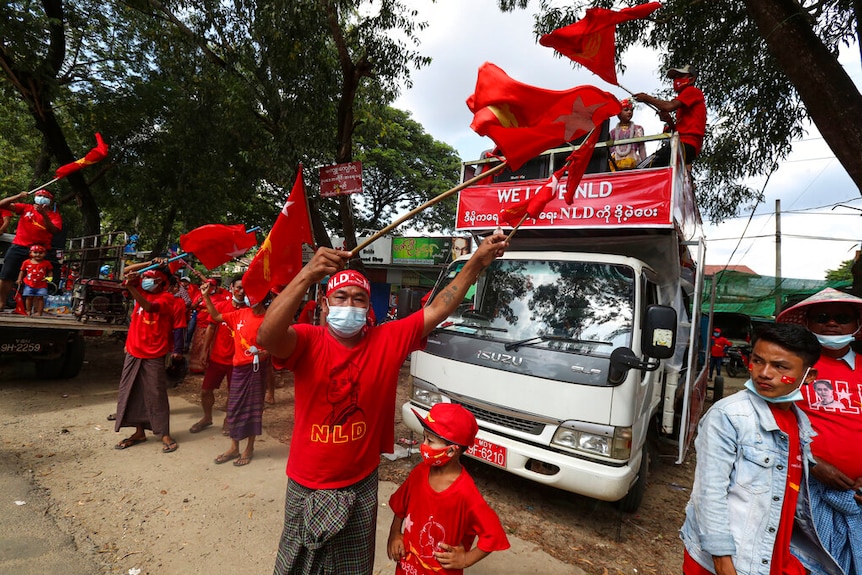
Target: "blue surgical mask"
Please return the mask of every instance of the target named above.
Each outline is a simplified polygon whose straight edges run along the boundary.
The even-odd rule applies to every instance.
[[[792,393],[778,397],[766,397],[760,394],[753,382],[751,378],[747,380],[744,385],[747,389],[751,391],[767,402],[775,404],[796,402],[802,400],[803,396],[800,390],[811,368],[809,366],[801,379],[798,387]]]
[[[248,307],[252,307],[252,304],[249,299],[248,296],[244,296],[243,303]]]
[[[854,340],[855,336],[854,334],[837,335],[824,335],[814,333],[821,346],[831,350],[839,350],[849,345]]]
[[[36,196],[34,199],[34,204],[46,206],[51,204],[51,200],[47,197],[43,196]]]
[[[366,324],[368,309],[349,306],[330,306],[326,321],[328,326],[338,335],[345,338],[351,337],[357,334]]]
[[[156,287],[156,283],[155,279],[151,278],[144,278],[141,282],[142,289],[148,292],[153,292]]]

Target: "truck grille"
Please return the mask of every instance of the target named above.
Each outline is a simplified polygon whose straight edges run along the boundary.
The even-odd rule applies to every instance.
[[[454,401],[452,402],[461,405],[473,414],[477,420],[484,421],[503,427],[517,431],[534,435],[541,435],[544,428],[544,424],[529,420],[499,413],[478,407],[465,403]]]

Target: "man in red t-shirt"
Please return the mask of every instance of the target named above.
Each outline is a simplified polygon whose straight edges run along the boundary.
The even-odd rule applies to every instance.
[[[683,147],[685,165],[690,165],[702,149],[707,117],[704,93],[694,85],[696,71],[693,65],[689,64],[679,68],[668,69],[666,76],[673,81],[673,89],[676,95],[672,100],[663,100],[644,93],[639,93],[632,96],[637,100],[657,108],[662,119],[674,128]],[[659,148],[654,157],[651,166],[656,167],[670,165],[670,146]],[[670,113],[675,111],[675,118],[671,118]]]
[[[11,223],[13,216],[13,212],[9,210],[5,209],[0,209],[0,234],[5,233],[8,229]]]
[[[714,328],[711,339],[708,381],[712,381],[714,372],[721,377],[721,369],[723,361],[726,356],[726,348],[732,345],[731,341],[721,335],[722,333],[720,328]]]
[[[368,279],[354,270],[342,270],[352,255],[347,251],[320,247],[310,261],[270,305],[258,334],[258,342],[275,357],[286,358],[287,367],[295,373],[295,422],[287,468],[288,481],[284,530],[277,554],[275,575],[291,573],[308,565],[325,561],[339,574],[370,574],[373,566],[377,493],[377,469],[381,453],[393,452],[395,397],[400,368],[409,353],[422,348],[429,333],[455,310],[481,272],[506,249],[506,235],[499,233],[485,239],[460,272],[429,305],[404,319],[369,326],[370,286]],[[327,275],[331,275],[327,287],[328,314],[326,327],[292,323],[307,290]],[[303,525],[315,525],[338,535],[326,541],[317,541],[314,533],[305,533]]]
[[[19,216],[19,220],[15,236],[11,245],[4,256],[3,266],[0,270],[0,312],[4,308],[6,301],[17,278],[22,264],[29,256],[30,246],[37,244],[48,247],[52,245],[52,236],[60,232],[62,228],[62,219],[60,215],[54,208],[54,196],[46,190],[38,190],[34,196],[34,204],[14,203],[27,197],[28,192],[22,192],[16,195],[0,200],[0,209],[10,209]]]
[[[167,391],[167,377],[165,367],[165,357],[171,349],[171,336],[174,324],[174,311],[173,296],[164,288],[168,283],[168,272],[163,268],[148,270],[138,274],[138,270],[161,261],[150,261],[125,268],[125,284],[135,303],[126,340],[126,354],[120,384],[116,416],[115,431],[119,432],[122,427],[134,426],[136,430],[132,435],[119,442],[114,448],[122,450],[146,441],[145,429],[151,429],[153,434],[161,438],[163,453],[175,452],[178,446],[170,434],[170,412]]]

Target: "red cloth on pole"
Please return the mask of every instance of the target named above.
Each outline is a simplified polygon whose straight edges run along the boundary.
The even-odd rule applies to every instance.
[[[563,168],[555,172],[537,192],[531,196],[511,206],[501,209],[498,216],[499,221],[504,222],[514,227],[518,225],[526,214],[537,220],[544,207],[556,196],[560,178],[565,170],[565,165]]]
[[[100,134],[96,132],[95,136],[97,143],[96,147],[92,148],[84,157],[73,162],[59,167],[55,172],[55,178],[64,178],[70,174],[78,171],[84,167],[98,162],[104,159],[107,155],[108,151],[108,147],[104,142]]]
[[[622,9],[618,11],[602,8],[589,8],[582,19],[568,26],[562,27],[540,37],[540,44],[553,49],[585,67],[609,83],[617,85],[615,65],[616,48],[615,43],[615,30],[618,23],[644,18],[662,6],[658,1],[649,3]]]
[[[243,279],[243,288],[252,305],[262,301],[273,286],[288,284],[302,268],[302,244],[314,245],[312,237],[311,228],[305,196],[305,190],[301,164],[294,185],[273,227],[252,261]]]
[[[514,171],[521,167],[526,161],[546,150],[581,137],[608,118],[621,112],[621,105],[615,96],[592,86],[582,86],[562,91],[545,90],[515,81],[494,64],[486,63],[480,67],[474,94],[468,98],[467,105],[475,115],[470,127],[480,135],[491,137],[505,156],[509,168]]]
[[[194,254],[207,269],[212,269],[246,253],[249,249],[257,244],[255,233],[247,233],[244,224],[227,225],[219,224],[207,224],[180,236],[180,246],[183,251]],[[177,269],[183,264],[178,261],[175,265]]]
[[[578,148],[571,153],[566,161],[565,168],[568,172],[566,186],[566,192],[564,198],[568,206],[573,203],[574,194],[578,185],[583,177],[590,160],[592,156],[600,134],[599,130],[595,129]]]

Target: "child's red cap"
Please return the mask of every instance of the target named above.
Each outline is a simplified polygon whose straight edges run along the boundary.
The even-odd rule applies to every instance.
[[[436,403],[431,409],[426,417],[422,418],[414,408],[413,412],[425,429],[451,443],[468,447],[473,445],[478,430],[478,426],[474,416],[466,409],[460,405],[451,403]]]

